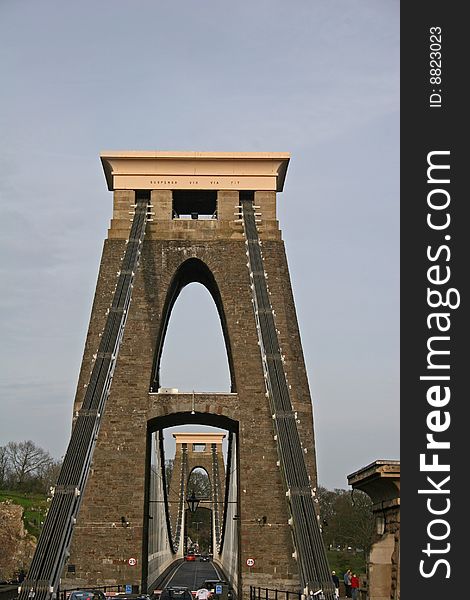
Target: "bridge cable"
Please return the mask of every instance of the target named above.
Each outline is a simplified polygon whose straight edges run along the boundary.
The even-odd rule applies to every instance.
[[[212,472],[211,481],[212,501],[212,505],[215,534],[215,545],[219,554],[221,550],[221,536],[220,513],[220,478],[218,460],[217,444],[211,444],[212,460]]]
[[[297,424],[297,417],[292,405],[282,356],[267,284],[261,247],[256,222],[253,199],[240,199],[250,274],[254,309],[265,377],[266,388],[270,404],[277,443],[280,467],[286,490],[291,517],[290,521],[302,586],[306,593],[314,593],[322,590],[326,600],[333,600],[335,596],[334,587],[314,503],[314,499]]]
[[[78,412],[69,443],[53,494],[51,504],[26,578],[22,583],[18,600],[47,600],[57,593],[61,573],[68,556],[74,526],[87,481],[101,420],[110,388],[129,309],[134,278],[139,262],[148,214],[148,196],[136,194],[135,210],[129,237],[113,297],[81,408]]]

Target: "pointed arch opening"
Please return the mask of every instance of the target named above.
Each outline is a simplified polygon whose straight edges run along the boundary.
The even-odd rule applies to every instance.
[[[236,392],[232,355],[223,306],[219,289],[213,275],[205,263],[198,259],[190,258],[179,267],[172,280],[165,303],[156,348],[151,388],[152,393],[164,389],[177,389],[181,391],[210,392]]]
[[[212,485],[211,478],[205,467],[194,467],[189,474],[187,484],[187,495],[190,496],[194,493],[196,497],[200,499],[211,500],[212,498]]]

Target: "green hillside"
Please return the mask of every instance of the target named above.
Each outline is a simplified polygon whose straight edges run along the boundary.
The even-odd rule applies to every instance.
[[[48,506],[47,497],[42,494],[35,494],[23,493],[16,491],[0,490],[0,502],[4,502],[8,500],[15,504],[22,506],[24,510],[23,519],[26,530],[37,538],[41,530],[47,512]]]

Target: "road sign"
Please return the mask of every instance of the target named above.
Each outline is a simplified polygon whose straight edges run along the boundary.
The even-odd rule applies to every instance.
[[[255,559],[251,558],[248,558],[246,561],[247,566],[249,567],[253,567],[255,564]]]
[[[137,563],[137,559],[132,557],[128,559],[128,564],[131,566],[135,566]]]
[[[221,595],[222,593],[222,585],[220,584],[216,584],[215,590],[215,594],[217,595]]]
[[[125,589],[126,594],[131,594],[132,592],[132,585],[130,584],[126,584]]]

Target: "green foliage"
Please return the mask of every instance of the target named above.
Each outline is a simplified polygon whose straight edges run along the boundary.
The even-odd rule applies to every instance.
[[[24,510],[23,516],[23,520],[26,530],[37,538],[42,528],[42,524],[47,513],[48,507],[47,497],[43,494],[35,494],[23,493],[16,491],[0,490],[0,502],[10,501],[14,504],[22,506]]]
[[[366,561],[363,553],[358,553],[328,550],[327,553],[328,560],[331,570],[335,570],[337,575],[341,579],[345,572],[349,569],[353,572],[356,573],[361,580],[365,579],[366,569]]]
[[[174,468],[174,459],[168,459],[166,460],[165,461],[165,467],[164,465],[165,473],[166,487],[168,493],[170,490],[170,486],[175,484],[172,481],[172,476]]]
[[[211,548],[212,534],[212,512],[210,509],[199,507],[194,514],[187,511],[186,516],[186,533],[192,542],[198,542],[200,551],[206,553],[213,549]]]
[[[211,483],[207,473],[204,469],[200,468],[195,468],[190,474],[187,485],[187,490],[188,496],[191,496],[193,492],[198,498],[210,498],[212,493],[211,488]]]
[[[317,491],[317,497],[319,501],[319,509],[322,526],[322,534],[328,553],[331,568],[338,573],[342,573],[349,568],[359,574],[365,575],[366,557],[370,549],[374,522],[372,512],[372,503],[368,495],[356,489],[353,494],[349,491],[340,489],[332,491],[320,486]]]
[[[199,549],[203,552],[208,552],[211,545],[212,533],[211,524],[212,526],[212,512],[200,504],[195,513],[187,512],[187,536],[194,542],[199,542]],[[197,498],[203,498],[207,499],[212,497],[211,483],[207,473],[203,468],[196,468],[190,474],[188,480],[187,489],[188,497],[194,493]]]

